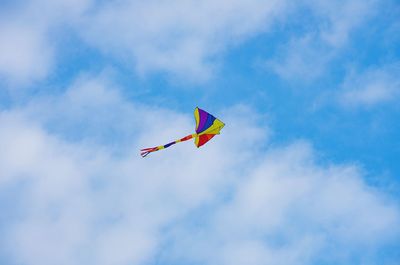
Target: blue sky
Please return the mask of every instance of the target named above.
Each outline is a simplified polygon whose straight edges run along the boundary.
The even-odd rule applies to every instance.
[[[400,124],[400,4],[394,0],[337,0],[333,1],[307,0],[295,1],[276,0],[160,1],[31,0],[27,1],[0,1],[0,181],[0,257],[0,264],[253,264],[397,264],[400,258],[396,250],[400,247],[400,163]],[[197,106],[207,109],[227,124],[221,134],[199,150],[190,143],[183,143],[143,159],[139,155],[140,148],[167,143],[194,131],[193,110]]]

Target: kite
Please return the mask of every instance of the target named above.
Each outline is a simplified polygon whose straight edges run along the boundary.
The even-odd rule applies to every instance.
[[[195,133],[186,136],[182,138],[164,145],[159,146],[150,148],[146,148],[141,150],[141,156],[146,157],[149,153],[161,150],[169,147],[177,143],[189,140],[194,138],[195,145],[199,148],[213,138],[215,135],[220,134],[220,130],[226,125],[224,123],[212,115],[205,111],[197,107],[196,106],[194,113],[196,124]]]

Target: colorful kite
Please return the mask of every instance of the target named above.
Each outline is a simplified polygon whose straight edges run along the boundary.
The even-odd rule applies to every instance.
[[[226,125],[218,119],[212,115],[203,110],[196,107],[194,114],[196,122],[196,130],[195,128],[196,133],[186,136],[178,140],[172,142],[165,145],[160,146],[151,148],[146,148],[141,150],[141,156],[146,157],[149,153],[153,152],[170,147],[170,146],[180,142],[186,141],[195,138],[195,146],[200,147],[206,143],[216,135],[220,134],[220,130]]]

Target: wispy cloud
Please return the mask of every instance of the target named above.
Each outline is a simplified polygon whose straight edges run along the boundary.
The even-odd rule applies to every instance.
[[[291,36],[288,42],[281,45],[278,53],[266,61],[267,69],[275,73],[280,77],[286,80],[297,80],[312,81],[324,75],[328,69],[329,63],[340,55],[343,50],[349,43],[352,33],[361,27],[367,25],[366,23],[377,11],[378,6],[375,0],[364,1],[358,0],[330,1],[309,0],[299,3],[296,9],[293,10],[293,16],[298,19],[299,29],[296,33]],[[307,16],[303,11],[308,10]],[[299,9],[302,13],[298,14]]]
[[[257,0],[247,1],[240,0],[230,1],[221,0],[215,1],[204,1],[149,1],[145,2],[133,1],[122,1],[117,5],[109,3],[100,4],[87,18],[82,35],[88,42],[105,52],[116,55],[125,62],[129,61],[134,62],[136,70],[142,74],[155,71],[160,72],[171,73],[185,79],[199,81],[209,79],[221,53],[229,47],[257,33],[267,31],[276,18],[285,10],[286,1],[261,1]]]
[[[335,54],[324,44],[316,40],[315,35],[311,34],[309,35],[292,39],[286,45],[281,47],[276,54],[275,58],[266,61],[264,65],[265,69],[273,72],[281,78],[285,80],[293,80],[312,81],[324,74],[326,66]]]
[[[2,33],[0,56],[0,73],[9,81],[26,82],[43,79],[51,71],[57,57],[55,53],[59,47],[57,39],[61,32],[76,34],[82,36],[79,45],[90,45],[106,54],[118,58],[118,61],[134,69],[141,75],[154,72],[162,72],[184,80],[203,81],[213,76],[213,71],[219,63],[219,59],[225,50],[261,32],[267,31],[276,19],[285,11],[286,1],[261,1],[257,0],[247,1],[240,0],[230,1],[149,1],[145,2],[135,1],[123,1],[108,3],[100,1],[63,1],[32,0],[23,5],[16,4],[4,7],[3,13],[8,15],[0,22]],[[11,68],[6,66],[11,63]]]
[[[390,64],[371,68],[361,72],[353,72],[348,75],[343,82],[341,91],[339,93],[339,101],[343,106],[350,107],[361,107],[359,106],[370,107],[375,106],[380,104],[398,100],[400,93],[400,65],[398,64]]]
[[[10,85],[7,87],[19,87],[30,84],[34,81],[41,80],[47,77],[54,68],[56,63],[57,51],[57,47],[54,35],[63,30],[62,25],[72,26],[88,6],[89,1],[64,1],[30,0],[23,3],[18,2],[0,7],[0,78],[6,81]]]
[[[20,84],[26,82],[43,78],[47,75],[51,66],[53,57],[53,47],[49,46],[45,37],[40,28],[33,27],[29,25],[22,25],[17,23],[9,24],[0,22],[0,76],[6,79],[7,81]]]

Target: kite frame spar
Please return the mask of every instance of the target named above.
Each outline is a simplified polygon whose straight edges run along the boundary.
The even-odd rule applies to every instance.
[[[197,107],[195,107],[194,114],[196,122],[196,130],[195,128],[196,133],[188,135],[182,138],[169,143],[168,144],[150,148],[145,148],[140,150],[141,157],[146,157],[149,153],[161,150],[169,147],[177,143],[189,140],[195,137],[195,145],[199,148],[213,138],[215,135],[220,134],[220,130],[226,125],[224,123],[209,113]]]

